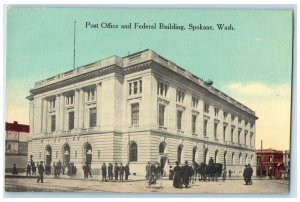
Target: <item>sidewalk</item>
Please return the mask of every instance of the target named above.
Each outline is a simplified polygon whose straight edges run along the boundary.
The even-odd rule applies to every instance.
[[[67,175],[60,175],[60,179],[82,180],[99,181],[103,180],[101,175],[93,175],[90,179],[90,176],[88,179],[84,179],[84,177],[80,175],[78,175],[73,178]],[[37,178],[38,176],[39,175],[33,176],[26,176],[26,173],[20,173],[17,175],[13,175],[10,173],[5,173],[5,178]],[[147,180],[145,178],[145,176],[137,175],[130,175],[128,180],[126,181],[124,179],[124,183],[125,182],[143,181]],[[261,178],[253,175],[252,180],[287,180],[285,179],[277,179]],[[230,179],[227,175],[226,180],[243,180],[243,177],[237,176],[232,176]],[[53,174],[49,175],[44,175],[44,178],[51,178],[55,179]],[[162,177],[163,180],[169,180],[169,178],[167,177]],[[110,180],[110,182],[117,182],[117,180]],[[220,177],[217,179],[221,181],[223,179]],[[198,177],[197,180],[198,182]]]

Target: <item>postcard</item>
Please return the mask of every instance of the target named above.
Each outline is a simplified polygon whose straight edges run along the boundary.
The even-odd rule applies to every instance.
[[[169,8],[79,8],[21,7],[9,6],[7,10],[6,45],[6,109],[5,192],[82,192],[115,193],[248,193],[288,194],[290,189],[291,94],[293,29],[293,11],[281,9],[211,9],[197,8],[193,9]]]

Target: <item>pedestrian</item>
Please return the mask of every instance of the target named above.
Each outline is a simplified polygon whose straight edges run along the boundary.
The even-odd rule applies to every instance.
[[[17,175],[18,174],[15,162],[13,165],[12,173],[13,175]]]
[[[222,180],[225,181],[226,179],[227,172],[225,168],[222,173]]]
[[[250,164],[248,164],[249,172],[249,184],[252,185],[253,184],[252,180],[253,170]]]
[[[119,171],[120,175],[120,179],[119,180],[123,182],[124,181],[123,176],[124,178],[124,165],[123,167],[122,163],[120,163]]]
[[[34,162],[32,164],[31,170],[32,168],[32,175],[36,176],[36,170],[37,168]]]
[[[82,168],[84,173],[84,178],[87,179],[88,179],[88,172],[87,163],[85,163]]]
[[[31,175],[31,167],[29,163],[28,162],[26,169],[26,176]]]
[[[173,180],[174,170],[173,172],[173,168],[171,165],[169,168],[169,180]]]
[[[66,166],[65,163],[62,167],[62,174],[65,175],[65,170]]]
[[[210,165],[214,163],[214,159],[213,161],[212,157],[210,157],[209,162]]]
[[[182,172],[180,165],[179,167],[179,163],[180,162],[176,161],[176,166],[174,168],[174,173],[173,186],[176,188],[182,188],[181,180]]]
[[[102,182],[105,181],[106,181],[106,176],[107,172],[105,163],[104,162],[101,168],[102,176]]]
[[[244,180],[247,186],[248,185],[249,185],[250,171],[250,170],[246,164],[245,167],[243,174]]]
[[[108,168],[108,178],[109,180],[113,180],[113,167],[112,163],[109,163]]]
[[[39,182],[40,180],[42,184],[43,182],[43,177],[45,169],[43,165],[43,161],[40,161],[40,164],[38,166],[38,172],[39,176],[37,180],[38,184]]]
[[[53,165],[54,175],[55,178],[57,178],[57,166],[54,161]]]
[[[88,176],[89,174],[91,179],[92,178],[91,169],[91,164],[87,164],[87,166]]]
[[[130,175],[130,171],[128,163],[127,163],[124,168],[125,174],[125,180],[128,180],[128,176]]]
[[[146,179],[150,179],[151,166],[149,161],[148,164],[146,166]]]
[[[115,181],[116,180],[118,180],[119,167],[117,163],[115,163],[114,170]]]
[[[229,178],[231,178],[232,171],[229,169],[228,174],[229,172]]]
[[[183,183],[185,186],[185,188],[188,188],[189,186],[190,178],[191,170],[188,164],[188,161],[185,161],[185,164],[182,169],[182,175]]]

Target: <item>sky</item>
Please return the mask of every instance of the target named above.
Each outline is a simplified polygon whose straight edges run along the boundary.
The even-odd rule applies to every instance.
[[[95,9],[89,8],[83,9],[75,8],[9,8],[7,13],[6,70],[6,121],[10,122],[15,121],[25,124],[29,124],[29,103],[26,98],[36,82],[69,70],[73,69],[73,39],[74,21],[76,21],[76,68],[113,55],[124,56],[146,49],[150,49],[204,80],[210,79],[214,82],[214,86],[254,110],[259,118],[256,123],[256,148],[260,149],[260,140],[263,140],[263,147],[284,150],[289,149],[290,133],[291,74],[292,70],[292,13],[287,10],[233,10],[175,9]],[[174,23],[185,26],[187,30],[154,29],[156,30],[140,29],[86,28],[86,21],[99,26],[103,22],[119,25],[133,23],[147,24],[160,23]],[[194,31],[188,30],[189,24],[198,25],[210,25],[214,27],[213,31]],[[230,24],[236,29],[233,31],[218,31],[216,24]]]

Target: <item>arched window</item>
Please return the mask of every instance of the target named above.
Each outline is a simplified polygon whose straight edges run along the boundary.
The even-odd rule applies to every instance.
[[[165,153],[165,146],[164,142],[161,142],[159,146],[159,152],[160,154]]]
[[[133,141],[130,145],[129,152],[129,161],[132,162],[137,162],[137,144],[134,142]]]
[[[196,145],[193,149],[193,155],[192,157],[193,159],[192,158],[193,162],[196,162],[197,158],[197,148]]]
[[[206,147],[204,154],[204,163],[208,164],[208,159],[209,161],[208,154],[208,150]]]
[[[235,165],[235,153],[233,151],[232,156],[232,165]]]
[[[245,160],[245,164],[248,164],[248,155],[246,153]]]
[[[242,157],[241,159],[242,154],[240,152],[239,157],[239,165],[242,165]]]
[[[184,146],[180,145],[178,146],[178,150],[177,159],[180,164],[182,160],[182,147]]]
[[[219,154],[218,156],[219,151],[217,149],[215,152],[215,163],[219,163]]]
[[[223,159],[224,165],[224,169],[226,169],[227,161],[226,156],[227,158],[227,150],[226,152],[225,150]]]

